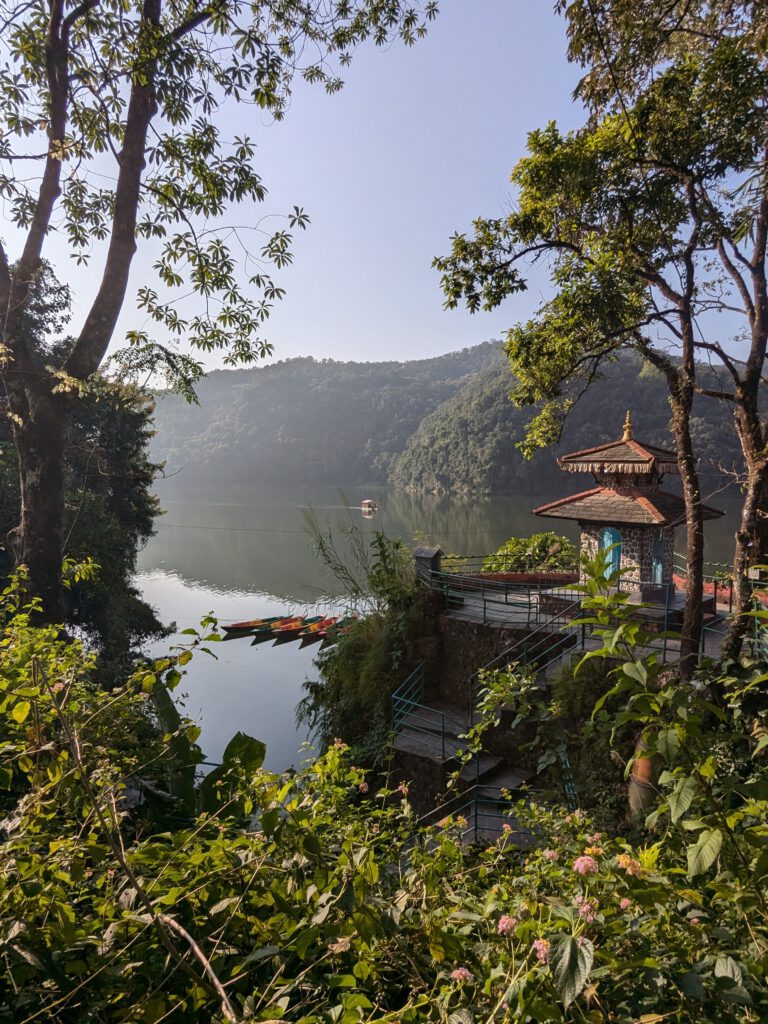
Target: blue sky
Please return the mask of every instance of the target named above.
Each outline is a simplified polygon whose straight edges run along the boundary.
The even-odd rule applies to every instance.
[[[387,53],[365,48],[347,74],[345,91],[330,98],[317,89],[301,88],[284,123],[259,130],[259,167],[270,190],[269,207],[304,206],[313,220],[309,232],[297,239],[295,265],[284,277],[288,293],[268,328],[277,358],[306,354],[345,359],[408,359],[444,353],[497,336],[512,322],[525,317],[541,299],[537,288],[511,300],[503,310],[471,317],[463,311],[444,311],[437,273],[430,266],[433,256],[447,252],[452,231],[467,228],[478,214],[496,215],[510,202],[509,172],[524,151],[527,132],[554,118],[565,126],[576,126],[583,115],[570,98],[579,72],[566,62],[564,24],[547,0],[445,0],[427,39],[410,49],[394,46]]]
[[[438,275],[431,267],[432,257],[448,252],[452,231],[469,229],[473,217],[501,213],[510,203],[509,172],[524,152],[527,132],[555,118],[564,128],[581,124],[582,112],[571,98],[580,71],[566,62],[564,21],[553,13],[554,0],[441,0],[439,14],[426,39],[409,49],[395,43],[385,51],[364,45],[345,74],[346,89],[330,97],[319,87],[298,83],[286,120],[270,124],[255,107],[225,107],[218,120],[224,140],[248,134],[257,144],[256,168],[270,192],[264,205],[235,208],[227,222],[248,228],[266,215],[285,213],[298,204],[312,217],[308,232],[297,232],[294,266],[275,275],[287,291],[266,328],[276,359],[305,355],[356,360],[402,360],[432,356],[498,337],[513,323],[528,316],[542,298],[535,279],[529,292],[513,297],[501,311],[471,317],[464,311],[444,311]],[[72,332],[78,331],[102,271],[97,251],[90,268],[75,268],[62,241],[52,235],[45,250],[61,280],[69,281],[73,294]],[[158,249],[140,241],[113,347],[121,346],[126,329],[152,326],[135,304],[136,289],[157,279],[152,267]],[[22,239],[5,223],[12,259]],[[206,358],[208,369],[222,364],[220,355]],[[273,229],[285,225],[270,217],[265,224]],[[114,179],[114,164],[103,168]]]

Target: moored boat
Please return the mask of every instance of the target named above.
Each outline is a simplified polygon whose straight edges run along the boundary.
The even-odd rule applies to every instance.
[[[293,616],[275,619],[272,623],[267,623],[251,631],[253,638],[250,645],[254,646],[269,639],[274,639],[274,629],[300,620]]]
[[[318,621],[310,624],[299,633],[302,648],[323,639],[324,631],[335,624],[338,620],[337,616],[322,618]]]
[[[359,615],[349,615],[339,619],[332,625],[320,631],[324,647],[337,641],[339,637],[348,634],[359,619]]]
[[[289,641],[297,637],[305,627],[320,621],[322,617],[318,615],[308,618],[301,617],[292,622],[273,628],[272,634],[275,638],[275,644],[278,645]]]
[[[268,626],[271,627],[280,622],[285,620],[285,616],[270,616],[270,617],[248,620],[222,625],[222,629],[227,633],[238,632],[246,632]]]

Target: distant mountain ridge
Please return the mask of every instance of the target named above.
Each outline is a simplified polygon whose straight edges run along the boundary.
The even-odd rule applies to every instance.
[[[199,385],[200,406],[191,406],[174,393],[158,394],[151,457],[166,463],[166,471],[186,486],[311,482],[338,483],[388,483],[412,491],[473,494],[531,492],[560,477],[552,450],[540,453],[528,463],[516,448],[532,410],[516,408],[509,399],[511,377],[500,346],[491,342],[441,356],[409,362],[341,362],[303,357],[253,369],[211,372]],[[628,405],[633,411],[638,438],[670,446],[669,413],[664,383],[638,359],[626,355],[573,408],[559,450],[585,447],[618,437]],[[728,464],[737,458],[735,439],[717,402],[698,399],[694,426],[704,471],[712,461]]]

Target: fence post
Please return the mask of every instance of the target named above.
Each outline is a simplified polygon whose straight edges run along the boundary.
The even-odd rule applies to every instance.
[[[445,717],[443,712],[440,713],[441,723],[441,738],[442,760],[445,761]]]

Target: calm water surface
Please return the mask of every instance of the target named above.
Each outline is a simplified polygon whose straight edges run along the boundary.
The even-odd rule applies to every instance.
[[[410,544],[417,539],[439,544],[447,553],[488,554],[512,535],[526,535],[553,527],[530,512],[531,508],[560,496],[548,493],[470,499],[414,496],[378,487],[314,487],[310,490],[240,490],[207,494],[184,492],[166,484],[158,491],[165,514],[158,522],[157,532],[140,556],[137,581],[147,601],[157,609],[162,620],[186,629],[211,612],[223,622],[272,614],[323,612],[343,607],[345,597],[314,556],[304,516],[311,505],[324,529],[331,529],[343,550],[343,529],[353,524],[372,537],[377,528]],[[229,738],[240,729],[267,743],[267,767],[279,771],[301,761],[306,732],[296,727],[295,712],[305,679],[317,676],[313,664],[316,646],[299,650],[297,643],[252,646],[245,638],[215,645],[216,660],[202,654],[194,659],[179,691],[185,712],[202,726],[200,742],[209,760],[218,761]],[[732,513],[723,520],[707,525],[707,557],[714,561],[727,560],[734,525]],[[362,498],[375,498],[381,510],[373,520],[363,520],[358,507]],[[553,528],[577,538],[576,524],[562,523]],[[152,653],[163,651],[173,638],[153,647]]]

